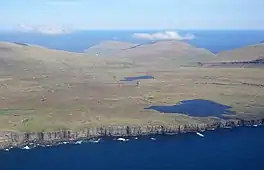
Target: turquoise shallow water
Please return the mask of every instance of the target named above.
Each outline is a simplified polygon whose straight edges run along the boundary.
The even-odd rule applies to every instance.
[[[156,140],[151,140],[150,137],[141,137],[137,140],[131,139],[127,142],[123,142],[110,139],[105,139],[99,143],[89,143],[78,145],[63,145],[47,148],[36,148],[28,150],[17,149],[13,149],[8,152],[4,151],[0,151],[0,160],[1,170],[28,170],[32,169],[43,170],[106,170],[108,169],[113,170],[177,170],[233,170],[256,170],[264,168],[264,127],[246,127],[248,128],[225,129],[214,131],[204,133],[205,137],[200,137],[194,133],[190,134],[184,134],[176,136],[155,136]]]

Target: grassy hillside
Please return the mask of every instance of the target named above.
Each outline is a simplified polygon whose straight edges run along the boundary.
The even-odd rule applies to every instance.
[[[257,45],[252,45],[233,50],[225,51],[218,53],[215,58],[202,62],[199,62],[198,65],[203,67],[226,68],[264,68],[264,44],[255,44]]]
[[[264,91],[262,86],[263,82],[264,69],[221,69],[199,68],[180,68],[181,65],[195,61],[202,61],[215,56],[205,49],[198,49],[183,42],[163,41],[157,43],[132,47],[126,44],[126,49],[114,47],[116,55],[109,55],[105,57],[96,56],[91,53],[73,53],[48,49],[36,46],[7,43],[0,43],[0,130],[39,131],[45,131],[57,129],[78,129],[88,126],[119,124],[147,124],[151,123],[164,124],[172,123],[181,124],[198,123],[212,121],[216,117],[203,118],[191,117],[181,114],[166,114],[144,109],[152,105],[173,105],[183,100],[200,98],[214,101],[231,106],[237,113],[234,117],[246,118],[259,117],[264,117],[263,112]],[[129,82],[119,81],[127,77],[140,76],[143,75],[151,75],[156,79],[142,80],[139,88],[135,81]]]
[[[107,58],[113,58],[117,60],[124,60],[139,66],[147,65],[148,68],[153,67],[157,68],[164,69],[168,67],[175,67],[184,66],[190,63],[195,63],[199,61],[206,61],[211,60],[216,56],[209,51],[205,49],[197,48],[186,43],[181,41],[172,41],[168,40],[166,41],[159,41],[146,44],[132,44],[124,42],[112,41],[107,41],[95,46],[88,49],[87,52],[89,54],[99,55],[100,57]],[[98,49],[95,52],[94,49]]]
[[[264,58],[264,43],[260,44],[252,45],[244,47],[237,49],[221,52],[219,54],[218,53],[216,58],[219,60],[224,61],[249,61],[256,60],[262,58]]]

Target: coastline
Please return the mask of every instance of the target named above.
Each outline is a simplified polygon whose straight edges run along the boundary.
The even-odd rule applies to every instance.
[[[234,128],[244,126],[264,125],[264,118],[262,119],[251,119],[253,120],[233,119],[217,121],[208,124],[199,124],[177,125],[169,125],[165,126],[161,125],[153,125],[131,126],[117,126],[119,125],[111,126],[107,126],[86,128],[82,130],[78,131],[66,130],[62,130],[50,132],[22,132],[0,131],[0,150],[7,148],[16,147],[20,147],[31,144],[44,145],[55,145],[62,142],[72,142],[80,140],[87,140],[95,138],[112,137],[134,137],[150,135],[174,135],[195,132],[199,132],[210,131],[222,128]]]

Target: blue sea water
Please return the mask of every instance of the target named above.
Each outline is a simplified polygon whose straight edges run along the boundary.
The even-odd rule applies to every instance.
[[[8,152],[4,151],[0,151],[0,169],[3,170],[73,170],[134,170],[261,170],[264,166],[264,127],[246,127],[248,128],[225,129],[214,131],[204,132],[205,137],[200,137],[194,133],[190,134],[184,134],[176,136],[155,136],[156,140],[150,140],[150,137],[141,137],[137,140],[133,139],[127,142],[123,142],[110,139],[106,139],[99,143],[89,143],[78,145],[63,145],[47,148],[36,148],[29,150],[13,149]]]
[[[225,105],[220,104],[213,101],[201,99],[195,99],[191,100],[185,100],[181,102],[178,104],[170,106],[156,106],[154,105],[144,109],[152,109],[158,111],[162,113],[179,113],[184,114],[195,117],[204,117],[213,116],[221,118],[225,118],[223,116],[223,114],[230,114],[234,113],[228,109],[231,109],[232,107]]]
[[[216,53],[227,50],[231,50],[236,48],[240,48],[246,46],[254,44],[258,44],[264,40],[264,30],[205,30],[201,31],[192,31],[190,32],[196,36],[196,38],[187,42],[197,47],[204,48],[209,50],[214,53]]]
[[[135,38],[133,35],[135,33],[150,33],[161,32],[165,30],[126,30],[96,31],[91,30],[89,31],[77,31],[70,34],[54,35],[48,35],[33,33],[11,32],[0,32],[0,41],[4,41],[24,43],[35,44],[50,48],[68,51],[78,52],[82,52],[87,49],[91,46],[107,40],[111,40],[124,41],[134,43],[147,43],[148,41]],[[179,30],[179,35],[192,34],[196,37],[192,40],[188,40],[187,42],[197,47],[205,48],[215,53],[225,50],[229,50],[253,44],[259,43],[264,40],[264,30]]]

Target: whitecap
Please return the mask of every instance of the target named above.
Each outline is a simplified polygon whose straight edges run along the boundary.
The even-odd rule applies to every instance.
[[[75,144],[82,144],[83,142],[81,139],[80,141],[76,141]]]
[[[98,143],[102,140],[100,138],[98,139],[93,139],[89,140],[89,142],[94,143]]]
[[[197,135],[203,137],[204,137],[204,135],[198,132],[196,132]]]
[[[119,141],[123,141],[124,142],[129,141],[129,139],[121,138],[116,139]]]
[[[26,146],[21,149],[24,149],[29,150],[31,148],[28,146]]]
[[[150,138],[152,140],[156,140],[156,138],[152,138],[154,137]]]

